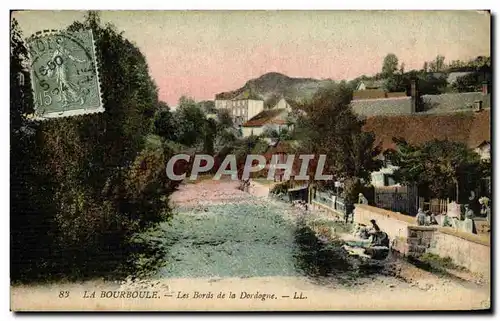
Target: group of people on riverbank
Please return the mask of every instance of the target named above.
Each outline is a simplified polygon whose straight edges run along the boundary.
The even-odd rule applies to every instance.
[[[348,240],[346,248],[350,253],[355,253],[360,254],[353,250],[353,248],[363,249],[362,250],[361,254],[370,258],[380,260],[384,259],[388,256],[389,252],[389,248],[390,242],[389,237],[386,233],[382,231],[374,219],[373,218],[370,222],[372,226],[370,228],[364,224],[357,224],[357,225],[353,234],[354,238],[360,241],[349,242]]]

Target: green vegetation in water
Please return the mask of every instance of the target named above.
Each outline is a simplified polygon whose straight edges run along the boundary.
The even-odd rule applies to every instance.
[[[351,233],[353,230],[353,224],[351,223],[345,223],[345,221],[337,221],[325,219],[315,219],[317,220],[312,220],[307,223],[311,228],[318,228],[322,227],[334,229],[336,234],[343,233],[341,234]]]

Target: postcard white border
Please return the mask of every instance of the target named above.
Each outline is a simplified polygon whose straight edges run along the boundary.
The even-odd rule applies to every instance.
[[[340,3],[329,0],[311,1],[281,0],[283,1],[255,0],[250,5],[245,2],[241,2],[225,0],[197,1],[190,0],[166,2],[162,3],[157,1],[147,0],[139,1],[122,1],[113,3],[96,0],[88,0],[84,3],[88,7],[96,10],[117,9],[159,9],[163,10],[196,9],[299,9],[307,10],[316,9],[342,9],[346,10],[373,9],[425,10],[452,9],[492,9],[494,14],[498,14],[500,1],[496,0],[461,1],[457,0],[449,1],[422,0],[413,2],[389,0],[378,2],[367,0],[353,0]],[[1,166],[1,203],[4,209],[2,218],[3,228],[2,256],[6,261],[9,257],[9,237],[10,233],[9,214],[10,210],[9,201],[10,153],[9,142],[10,138],[9,109],[1,108],[1,118],[4,123],[0,127],[3,131],[0,135],[0,145],[4,147],[0,158]],[[5,6],[4,15],[4,26],[8,26],[10,17],[6,14],[8,9],[44,9],[67,10],[79,10],[83,9],[80,2],[74,2],[58,0],[54,1],[19,0],[15,1],[3,1],[1,7]],[[1,268],[3,278],[1,298],[2,306],[2,320],[11,319],[15,317],[9,310],[10,287],[9,278],[9,264],[2,264]],[[351,320],[364,318],[377,319],[386,319],[385,315],[367,315],[362,316],[356,315],[334,315],[326,316],[336,320],[341,319]],[[9,103],[9,78],[8,73],[4,73],[3,84],[0,88],[6,107]],[[79,315],[79,319],[105,320],[110,318],[123,319],[124,315],[93,316]],[[8,47],[9,33],[4,31],[1,45]],[[4,55],[3,60],[6,65],[11,51],[5,48],[1,51]],[[289,314],[281,317],[291,318],[310,319],[310,315],[302,315],[294,316]],[[416,317],[405,315],[397,315],[393,317],[412,317],[416,319],[427,319],[429,315],[421,315]],[[257,315],[245,316],[256,319],[268,319],[273,316]],[[141,319],[156,317],[153,315],[136,315],[130,317]],[[461,316],[455,314],[450,316],[440,315],[440,318],[449,319],[454,319]],[[494,188],[495,198],[500,200],[500,189]],[[169,319],[185,318],[179,315],[168,315]],[[495,220],[494,230],[498,231],[500,220]],[[493,124],[497,124],[500,113],[496,112]],[[494,179],[498,182],[500,171],[496,170]],[[496,42],[498,34],[496,30],[491,32]],[[498,95],[494,95],[494,107],[498,102]],[[494,166],[498,168],[497,158],[493,156]],[[499,253],[499,247],[495,245],[495,258]],[[498,83],[496,78],[494,92],[498,92]],[[30,316],[35,319],[42,319],[43,315]],[[218,319],[222,315],[207,315]],[[470,315],[463,315],[467,319],[475,317]],[[498,299],[493,303],[498,308]],[[497,137],[497,131],[494,132],[495,142]],[[496,53],[493,61],[498,61]]]

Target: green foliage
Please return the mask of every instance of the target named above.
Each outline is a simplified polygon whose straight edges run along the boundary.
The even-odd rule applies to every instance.
[[[397,71],[399,63],[398,59],[396,55],[392,53],[388,53],[384,59],[382,67],[382,77],[385,78],[390,77]]]
[[[470,92],[481,91],[483,83],[484,82],[488,83],[488,86],[490,86],[491,80],[491,73],[473,72],[471,73],[457,78],[455,82],[451,85],[452,90],[456,92]],[[492,91],[490,87],[489,92]]]
[[[446,66],[444,62],[445,61],[445,57],[441,55],[437,55],[435,59],[427,64],[430,72],[441,72],[445,71]]]
[[[11,152],[13,197],[11,202],[12,220],[12,278],[18,280],[32,280],[38,278],[65,277],[80,278],[104,275],[123,268],[132,249],[128,242],[132,234],[168,217],[170,212],[167,200],[174,187],[166,178],[165,168],[166,156],[159,137],[150,137],[146,142],[156,110],[162,105],[158,101],[157,89],[149,74],[145,58],[136,46],[126,39],[111,25],[101,26],[97,12],[89,12],[83,22],[75,22],[67,30],[74,31],[84,28],[92,28],[96,46],[104,104],[106,109],[105,113],[54,119],[40,123],[27,123],[22,116],[26,110],[32,109],[28,79],[23,86],[15,80],[25,52],[15,20],[13,21],[11,69],[11,110],[14,138]]]
[[[217,124],[215,120],[211,119],[205,119],[203,127],[203,138],[204,136],[203,145],[203,151],[209,155],[213,155],[214,153],[214,143],[217,133]]]
[[[153,122],[153,128],[152,132],[158,135],[167,140],[173,141],[177,140],[176,120],[174,117],[174,115],[167,106],[166,108],[162,108],[157,110],[154,117]]]
[[[275,195],[286,194],[288,193],[288,189],[292,188],[291,187],[291,181],[286,181],[275,185],[271,188],[270,193]]]
[[[462,271],[466,271],[468,270],[464,267],[456,265],[453,261],[449,256],[444,257],[431,253],[427,252],[420,256],[418,260],[424,265],[423,267],[431,271],[438,272],[445,272],[449,269],[457,270]]]
[[[248,154],[252,154],[255,147],[259,144],[260,140],[260,138],[256,136],[252,136],[244,138],[243,138],[235,142],[233,146],[233,154],[235,154],[236,159],[238,163],[244,163]]]
[[[457,60],[451,61],[448,67],[448,72],[456,72],[479,71],[486,71],[491,72],[491,57],[487,56],[478,56],[478,57],[465,61]]]
[[[336,179],[351,177],[359,177],[369,182],[370,172],[378,169],[382,164],[374,158],[380,153],[380,149],[374,146],[374,134],[362,132],[363,121],[359,120],[350,107],[350,101],[352,97],[352,92],[346,84],[335,85],[328,90],[318,94],[311,103],[301,106],[301,109],[306,112],[298,118],[295,131],[295,135],[302,147],[302,152],[317,155],[326,154],[325,174],[333,174]],[[315,171],[315,167],[311,161],[311,171]]]
[[[432,196],[440,198],[449,198],[454,199],[458,202],[465,201],[468,195],[468,191],[473,190],[478,186],[481,176],[481,163],[479,155],[463,144],[446,140],[436,140],[428,142],[420,146],[414,146],[400,139],[395,139],[397,146],[397,151],[392,152],[387,155],[399,169],[394,172],[395,181],[405,184],[415,183],[419,186],[429,190]]]
[[[255,144],[252,150],[252,154],[255,154],[262,155],[268,150],[269,146],[269,145],[266,141],[262,140],[258,140]]]
[[[228,109],[220,109],[222,110],[218,111],[218,121],[221,129],[229,128],[233,127],[233,121],[230,113]]]
[[[358,202],[359,198],[359,193],[361,193],[364,191],[364,187],[359,178],[355,177],[350,177],[345,180],[344,183],[343,195],[342,195],[348,204],[354,204]]]
[[[383,87],[385,91],[390,92],[402,92],[406,91],[406,84],[410,82],[405,78],[403,74],[394,74],[384,79],[384,83]]]
[[[205,115],[201,109],[192,98],[181,97],[179,101],[179,105],[176,110],[175,114],[175,118],[178,135],[177,141],[182,144],[190,147],[195,145],[200,142],[203,136],[203,131],[205,120]]]

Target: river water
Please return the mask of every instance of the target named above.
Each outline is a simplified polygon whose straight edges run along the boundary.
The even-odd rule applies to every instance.
[[[359,282],[361,278],[387,272],[385,268],[375,265],[363,264],[347,255],[339,242],[323,243],[317,239],[315,234],[305,223],[308,214],[300,214],[288,204],[248,195],[239,195],[234,201],[214,202],[196,202],[177,206],[172,221],[162,223],[153,235],[163,249],[163,266],[156,271],[156,278],[235,277],[290,276],[306,276],[316,280],[347,283]]]

